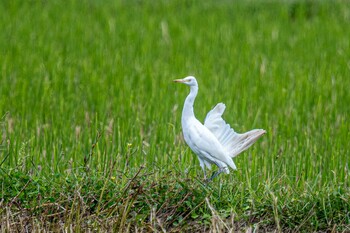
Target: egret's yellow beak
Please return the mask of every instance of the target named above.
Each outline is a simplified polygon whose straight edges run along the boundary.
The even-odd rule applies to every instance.
[[[182,83],[187,82],[187,80],[181,79],[176,79],[172,81],[175,82]]]
[[[178,82],[182,83],[183,81],[183,79],[176,79],[172,81],[174,82]]]

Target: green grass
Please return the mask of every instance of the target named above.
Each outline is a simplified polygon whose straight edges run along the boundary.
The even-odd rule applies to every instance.
[[[0,115],[1,119],[0,170],[1,189],[0,204],[0,230],[4,232],[24,229],[62,231],[156,231],[242,231],[249,230],[286,232],[291,231],[350,231],[349,149],[350,145],[349,121],[350,109],[350,4],[346,1],[169,1],[74,1],[30,1],[6,0],[0,2]],[[202,172],[196,157],[183,142],[180,123],[182,104],[189,90],[184,85],[176,85],[171,80],[192,74],[196,76],[200,87],[195,106],[196,117],[202,120],[210,109],[218,102],[224,102],[227,107],[224,117],[238,133],[259,127],[267,130],[267,134],[250,149],[234,159],[239,171],[221,176],[206,186],[202,182]]]

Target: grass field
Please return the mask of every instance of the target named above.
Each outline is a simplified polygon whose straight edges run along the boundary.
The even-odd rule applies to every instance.
[[[31,1],[5,0],[0,2],[0,189],[0,232],[32,231],[109,232],[145,231],[202,232],[256,231],[299,232],[350,232],[350,175],[349,166],[350,144],[350,39],[350,2],[340,0],[332,1],[151,1],[35,0]],[[263,128],[268,132],[252,148],[234,159],[238,169],[227,175],[221,175],[209,184],[205,184],[198,160],[185,144],[182,138],[180,118],[183,102],[189,90],[186,86],[174,84],[171,80],[195,74],[199,83],[199,93],[194,108],[198,119],[203,120],[207,112],[218,102],[224,102],[227,107],[224,117],[236,131],[242,132],[255,128]]]

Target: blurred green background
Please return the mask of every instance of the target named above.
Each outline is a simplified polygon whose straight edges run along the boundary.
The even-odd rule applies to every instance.
[[[254,188],[265,182],[276,182],[295,189],[311,189],[324,193],[326,189],[349,190],[349,161],[350,65],[350,5],[348,1],[136,1],[89,0],[72,1],[30,1],[6,0],[0,2],[0,112],[2,130],[0,160],[3,173],[16,168],[23,172],[45,177],[83,167],[90,153],[89,166],[104,175],[113,161],[117,163],[113,174],[126,169],[137,170],[142,165],[159,176],[175,169],[186,177],[203,177],[197,159],[183,143],[180,124],[182,104],[189,91],[187,87],[174,84],[171,80],[191,75],[197,76],[199,91],[195,106],[196,116],[202,121],[208,111],[219,102],[224,102],[227,106],[224,118],[238,133],[259,127],[268,131],[250,150],[234,159],[239,170],[219,179],[229,188],[230,182],[246,183],[249,179]],[[91,149],[97,140],[96,148]]]

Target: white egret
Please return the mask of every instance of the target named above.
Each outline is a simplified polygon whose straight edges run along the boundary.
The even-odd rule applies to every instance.
[[[235,170],[237,170],[232,158],[249,148],[256,140],[266,133],[266,131],[262,129],[255,129],[242,134],[235,132],[221,117],[226,107],[223,103],[217,104],[207,115],[203,124],[195,118],[193,107],[198,91],[198,84],[194,76],[189,76],[183,79],[177,79],[173,82],[183,83],[190,86],[190,92],[184,103],[181,120],[183,133],[184,138],[187,144],[198,157],[202,169],[204,173],[204,179],[206,179],[206,167],[211,170],[211,164],[218,166],[219,170],[211,176],[210,181],[222,172],[229,174],[229,170],[228,166]]]

